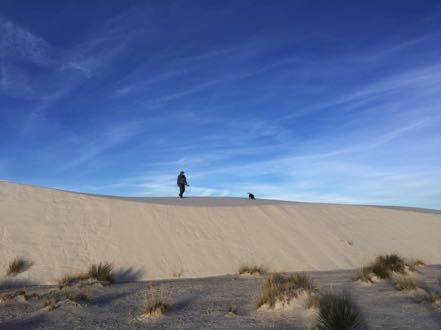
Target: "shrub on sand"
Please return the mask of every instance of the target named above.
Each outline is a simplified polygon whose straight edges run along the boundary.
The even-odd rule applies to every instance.
[[[345,294],[339,295],[330,292],[323,295],[320,300],[317,329],[324,330],[347,329],[358,329],[361,325],[361,318],[360,313],[357,308],[353,304],[349,295]]]
[[[16,258],[10,262],[8,268],[7,272],[7,276],[15,276],[20,273],[26,270],[27,264],[26,260],[25,260],[22,258]]]
[[[424,261],[420,259],[416,258],[418,259],[410,259],[405,261],[405,266],[407,266],[409,270],[413,272],[417,271],[417,268],[425,265]]]
[[[110,284],[114,282],[113,265],[109,263],[100,263],[96,265],[96,264],[91,265],[87,273],[81,273],[74,275],[67,275],[63,277],[58,281],[58,285],[60,289],[67,286],[70,286],[78,282],[90,279],[94,279],[104,285]]]
[[[267,268],[261,265],[260,266],[256,265],[249,265],[245,264],[241,266],[240,267],[238,271],[239,275],[245,274],[249,274],[254,275],[254,274],[263,275],[267,273]]]
[[[380,278],[385,279],[390,278],[393,271],[394,272],[405,274],[405,263],[404,259],[397,254],[385,254],[387,255],[378,256],[375,260],[371,267],[374,274]]]
[[[397,276],[395,279],[396,284],[396,288],[401,291],[406,290],[416,290],[417,288],[417,284],[415,279],[405,276]]]
[[[160,288],[153,289],[153,288],[149,290],[151,291],[146,293],[146,297],[142,311],[143,311],[143,315],[150,316],[160,316],[166,313],[169,307],[167,303],[166,292],[163,286],[158,287]]]
[[[109,263],[100,263],[97,265],[92,265],[89,269],[88,274],[89,278],[95,279],[96,280],[102,283],[107,283],[109,284],[114,282],[114,277],[112,272],[113,270],[113,265]]]
[[[273,309],[277,301],[281,301],[282,303],[289,302],[293,298],[297,297],[301,291],[306,291],[309,293],[318,292],[318,287],[311,279],[307,273],[297,273],[287,276],[276,273],[266,280],[263,286],[263,291],[257,302],[257,308],[258,308],[266,304]]]

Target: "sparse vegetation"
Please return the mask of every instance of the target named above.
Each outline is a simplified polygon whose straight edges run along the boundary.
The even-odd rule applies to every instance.
[[[373,263],[366,267],[361,268],[356,274],[353,278],[354,281],[358,280],[363,281],[369,283],[373,283],[373,276],[383,279],[389,279],[393,273],[406,274],[406,264],[404,259],[397,254],[387,254],[385,255],[379,256],[375,259]],[[417,259],[414,263],[414,267],[422,261]]]
[[[146,293],[146,299],[143,308],[143,315],[150,316],[160,316],[166,313],[169,307],[167,303],[167,294],[164,287],[160,285],[160,287],[155,289],[151,288],[150,291]]]
[[[62,278],[58,281],[58,285],[60,289],[64,287],[73,285],[74,284],[85,280],[92,279],[100,282],[101,284],[106,285],[110,284],[114,282],[113,268],[112,264],[106,263],[100,263],[97,265],[91,265],[87,273],[82,273],[74,275],[67,275]]]
[[[296,273],[295,274],[287,276],[280,274],[274,274],[266,280],[263,286],[263,292],[257,302],[257,308],[258,308],[266,304],[273,309],[277,301],[284,303],[289,302],[293,298],[297,297],[301,291],[306,291],[309,293],[318,292],[318,287],[311,279],[307,273]]]
[[[438,283],[441,287],[441,273],[438,277]]]
[[[355,281],[362,281],[368,283],[373,283],[373,277],[372,268],[370,267],[362,267],[353,277],[352,279]]]
[[[307,309],[315,308],[319,308],[320,304],[320,294],[317,292],[313,292],[309,293],[305,301],[304,306]]]
[[[97,265],[92,265],[89,270],[88,273],[89,278],[91,278],[101,282],[101,283],[105,283],[109,284],[114,282],[114,277],[112,273],[113,269],[113,265],[109,263],[100,263]]]
[[[416,280],[407,276],[397,276],[395,279],[396,284],[396,288],[401,291],[406,290],[415,290],[417,289],[417,285]]]
[[[27,266],[27,263],[25,259],[21,258],[16,258],[10,262],[8,268],[7,272],[7,276],[15,276],[20,273],[26,270]]]
[[[341,295],[337,295],[331,292],[322,295],[320,302],[317,329],[324,330],[347,329],[358,329],[361,325],[361,318],[360,313],[351,300],[350,296],[346,294]]]
[[[394,272],[404,274],[405,272],[405,263],[404,259],[397,254],[388,254],[377,257],[371,267],[374,274],[380,278],[385,279],[390,278],[393,271]]]
[[[43,302],[43,308],[47,308],[50,311],[55,309],[58,301],[56,298],[52,297],[50,298],[46,298]]]
[[[417,268],[425,265],[424,261],[420,259],[416,258],[418,259],[410,259],[405,261],[405,265],[407,266],[409,270],[413,272],[417,271]]]
[[[428,300],[432,303],[441,306],[441,295],[436,292],[432,292],[434,291],[428,293],[429,295]]]
[[[259,275],[263,275],[267,273],[268,272],[267,268],[261,265],[260,266],[256,265],[249,265],[245,264],[239,267],[238,273],[241,275],[246,274],[254,275],[255,274]]]

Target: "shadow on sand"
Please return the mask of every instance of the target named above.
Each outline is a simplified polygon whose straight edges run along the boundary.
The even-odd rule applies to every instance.
[[[37,286],[38,284],[34,282],[27,280],[19,279],[8,278],[0,280],[0,290],[16,289],[20,289],[33,286]]]
[[[135,282],[140,280],[144,274],[143,270],[141,269],[136,269],[132,267],[128,267],[130,268],[120,268],[116,270],[115,270],[114,274],[115,282],[118,283]]]
[[[32,316],[24,319],[4,321],[0,323],[0,329],[36,329],[40,326],[47,320],[47,316],[41,313]]]

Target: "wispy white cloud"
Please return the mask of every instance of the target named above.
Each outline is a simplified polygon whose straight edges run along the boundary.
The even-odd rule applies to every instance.
[[[1,55],[3,60],[7,58],[20,58],[39,65],[48,65],[52,62],[49,56],[50,47],[46,40],[34,34],[28,30],[0,17],[0,35]]]
[[[64,171],[73,169],[89,161],[93,160],[102,153],[116,146],[124,144],[134,136],[138,134],[142,126],[143,121],[135,121],[119,124],[114,124],[104,129],[94,137],[89,136],[85,137],[79,137],[71,138],[75,145],[75,151],[72,155],[71,160],[59,168],[59,171]]]

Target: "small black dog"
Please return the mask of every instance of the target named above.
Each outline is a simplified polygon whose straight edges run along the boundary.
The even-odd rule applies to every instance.
[[[253,194],[249,192],[248,193],[249,199],[250,199],[254,200],[255,198],[254,194]]]

